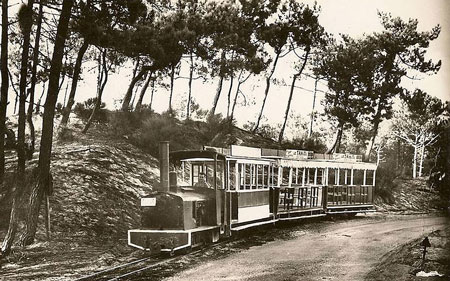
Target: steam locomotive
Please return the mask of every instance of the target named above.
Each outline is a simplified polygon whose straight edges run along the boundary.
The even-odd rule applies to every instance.
[[[373,196],[377,164],[362,161],[361,155],[341,154],[320,154],[309,151],[268,149],[233,145],[228,148],[206,147],[201,150],[192,150],[169,152],[169,142],[161,142],[160,147],[160,187],[140,199],[142,224],[140,229],[128,230],[128,245],[155,253],[162,252],[189,251],[194,247],[207,243],[217,242],[220,238],[229,236],[238,231],[257,226],[281,221],[345,213],[374,212]]]

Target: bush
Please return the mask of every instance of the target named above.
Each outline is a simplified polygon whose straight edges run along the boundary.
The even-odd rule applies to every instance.
[[[58,141],[61,142],[70,142],[74,140],[75,139],[74,132],[72,129],[65,127],[63,127],[59,129],[57,133],[58,135]]]
[[[313,151],[317,153],[325,153],[327,149],[327,148],[326,144],[322,142],[323,141],[318,138],[313,138],[304,137],[300,138],[296,138],[290,141],[284,141],[282,145],[283,149],[293,149],[306,150]]]
[[[170,141],[171,150],[178,150],[195,147],[195,137],[193,136],[187,137],[191,133],[185,127],[178,123],[178,120],[172,117],[165,115],[155,115],[150,118],[145,119],[142,123],[142,126],[131,135],[131,141],[155,157],[158,157],[159,153],[159,141]]]
[[[389,164],[385,163],[378,166],[376,174],[376,187],[374,190],[374,196],[379,198],[383,201],[389,204],[393,204],[395,200],[392,191],[397,187],[397,183],[394,181],[397,177],[396,169]]]
[[[205,142],[211,144],[212,141],[219,142],[219,139],[224,136],[229,135],[233,133],[234,122],[227,118],[223,118],[221,114],[214,114],[216,115],[211,115],[207,117],[205,125],[202,131],[204,135]]]
[[[447,117],[441,121],[435,129],[435,133],[440,135],[439,136],[436,141],[429,149],[430,153],[433,157],[432,156],[433,161],[428,182],[429,186],[440,192],[441,198],[445,200],[450,204],[450,148],[449,144],[450,140],[450,103],[447,103]]]
[[[269,139],[276,140],[278,136],[279,128],[276,126],[272,126],[268,124],[261,124],[256,131],[256,133],[264,138]],[[248,131],[253,131],[253,130],[255,126],[255,122],[253,122],[249,121],[249,122],[243,125],[243,128]]]
[[[142,126],[143,121],[150,117],[152,113],[150,110],[143,110],[139,112],[127,112],[117,111],[110,114],[109,118],[110,134],[120,137],[132,134],[136,130]]]
[[[77,103],[74,108],[73,112],[81,119],[84,121],[88,120],[95,106],[95,105],[97,98],[89,98],[89,99],[85,101],[82,103]],[[100,106],[100,108],[96,113],[93,120],[95,122],[106,122],[108,119],[108,111],[105,109],[106,105],[103,101]]]

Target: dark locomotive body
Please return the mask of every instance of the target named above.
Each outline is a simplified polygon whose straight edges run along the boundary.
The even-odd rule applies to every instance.
[[[341,154],[328,156],[307,151],[264,149],[231,145],[230,149],[207,147],[199,151],[177,151],[169,154],[168,142],[163,142],[160,147],[160,156],[161,184],[157,190],[141,198],[141,229],[128,230],[128,244],[143,250],[158,252],[190,251],[194,247],[206,243],[216,242],[222,237],[230,236],[233,232],[260,225],[285,220],[292,220],[307,217],[323,216],[333,213],[373,212],[373,192],[375,185],[376,164],[362,162],[358,156]]]
[[[173,251],[183,249],[188,250],[197,245],[217,241],[219,236],[219,227],[214,216],[209,215],[215,213],[215,203],[214,192],[209,192],[201,193],[189,191],[185,192],[156,192],[140,199],[144,201],[141,207],[142,229],[129,231],[129,244],[138,248],[153,251],[151,252],[168,251]]]

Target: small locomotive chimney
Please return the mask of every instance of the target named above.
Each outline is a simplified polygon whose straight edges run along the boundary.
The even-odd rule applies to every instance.
[[[169,190],[169,142],[167,141],[162,141],[159,146],[160,166],[160,186],[159,190],[164,192],[168,192]]]

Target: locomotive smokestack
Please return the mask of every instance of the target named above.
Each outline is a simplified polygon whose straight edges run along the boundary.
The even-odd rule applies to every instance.
[[[167,141],[162,141],[164,142],[160,142],[159,148],[160,164],[160,186],[159,190],[161,191],[168,192],[169,190],[169,142]]]

